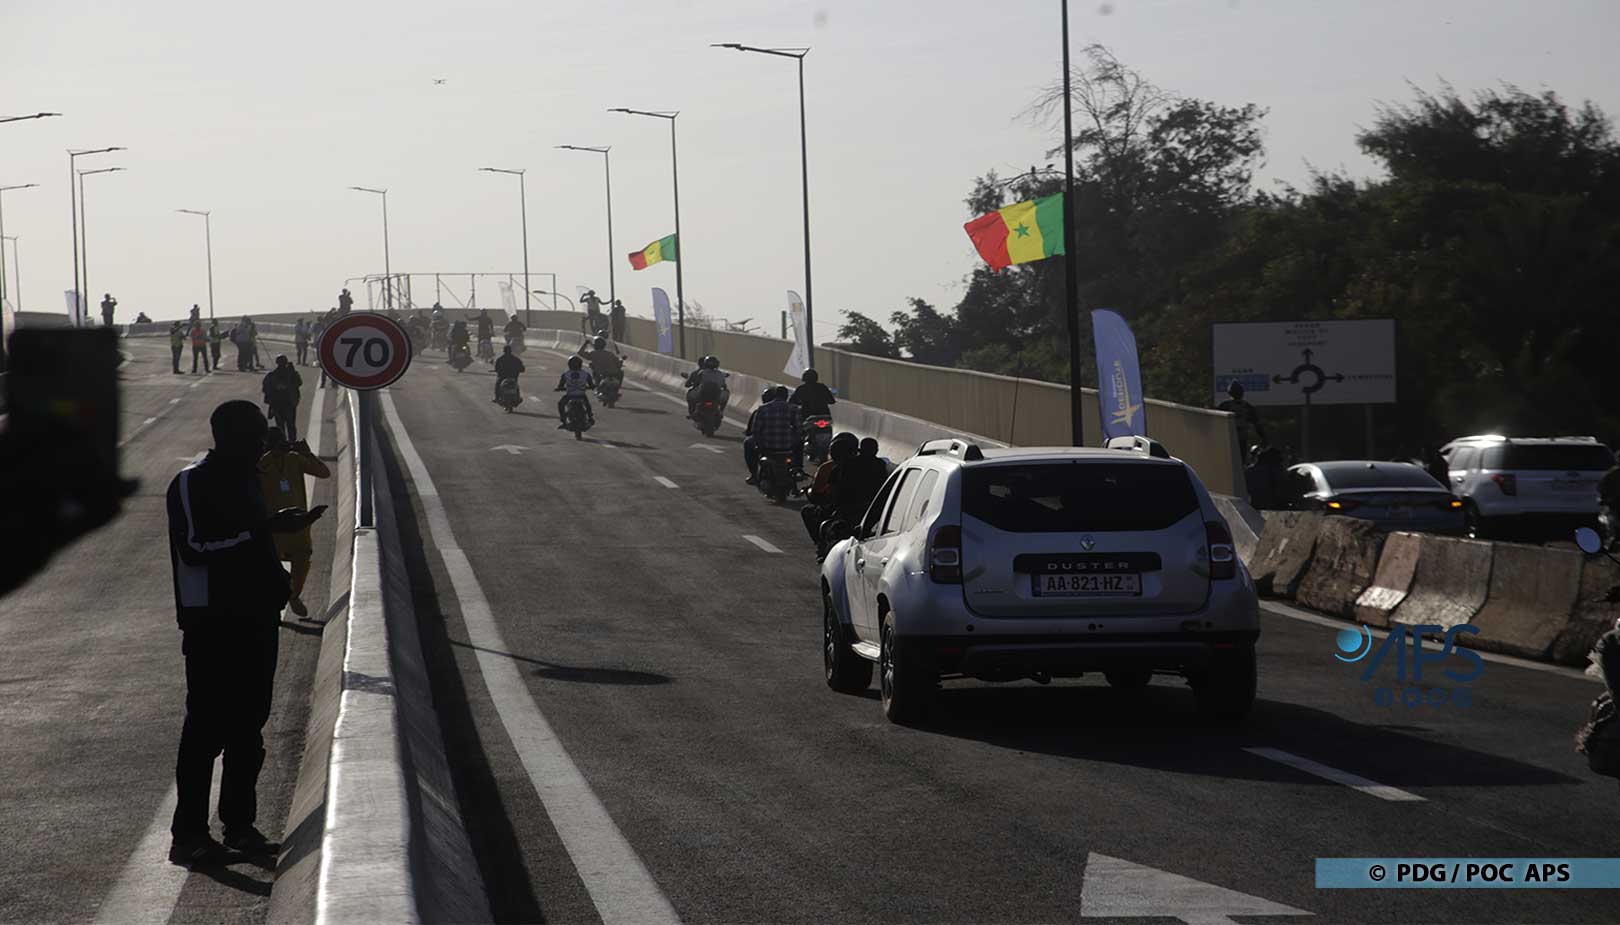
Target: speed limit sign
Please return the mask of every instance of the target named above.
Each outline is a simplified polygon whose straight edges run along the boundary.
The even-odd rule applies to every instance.
[[[386,387],[400,378],[409,366],[413,354],[409,335],[401,325],[389,318],[378,314],[357,312],[341,317],[326,328],[316,346],[318,360],[328,376],[338,384],[356,390],[373,390]]]

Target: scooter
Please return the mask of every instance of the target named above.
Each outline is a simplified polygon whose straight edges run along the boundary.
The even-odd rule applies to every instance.
[[[515,378],[501,379],[497,392],[497,401],[509,414],[519,404],[523,401]]]
[[[464,343],[456,347],[451,351],[451,355],[448,362],[458,373],[463,371],[473,362],[469,349]]]
[[[723,419],[723,414],[719,403],[712,400],[699,400],[692,416],[693,425],[702,432],[705,437],[713,437],[720,427]]]
[[[818,465],[828,459],[833,433],[831,415],[808,415],[804,420],[804,447],[806,460]]]
[[[761,493],[777,504],[784,503],[789,496],[798,492],[798,482],[795,472],[793,456],[792,452],[771,452],[761,454],[759,459],[758,480],[758,487]]]
[[[604,375],[598,379],[596,392],[605,407],[613,408],[619,398],[621,390],[621,378],[613,375]]]
[[[582,434],[592,426],[587,403],[583,396],[576,395],[566,399],[563,408],[563,426],[574,433],[576,440],[583,440]]]

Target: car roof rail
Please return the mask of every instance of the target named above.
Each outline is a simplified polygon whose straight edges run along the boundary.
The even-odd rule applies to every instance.
[[[945,438],[923,442],[914,455],[918,456],[941,455],[949,455],[958,457],[964,461],[978,461],[984,458],[982,451],[977,444],[958,438]]]
[[[1125,435],[1109,439],[1105,444],[1105,448],[1140,453],[1156,458],[1167,459],[1172,458],[1166,447],[1159,442],[1148,437],[1137,435]]]

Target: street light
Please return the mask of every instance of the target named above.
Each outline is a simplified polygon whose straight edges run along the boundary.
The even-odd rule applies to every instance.
[[[792,48],[762,48],[733,43],[717,43],[710,46],[715,47],[796,59],[798,70],[801,136],[801,175],[803,198],[805,285],[804,299],[805,305],[807,342],[805,346],[806,363],[813,366],[814,327],[809,212],[807,147],[804,78],[804,60],[810,49],[806,47]]]
[[[59,116],[63,115],[59,113],[42,112],[35,114],[0,118],[0,123],[12,122]]]
[[[387,196],[387,190],[354,186],[350,186],[351,190],[366,192],[382,196],[383,231],[385,254],[385,307],[389,309],[393,308],[393,296],[392,292],[394,283],[391,273],[391,268],[388,231]]]
[[[79,216],[84,288],[81,291],[80,301],[83,314],[87,318],[89,309],[85,300],[88,296],[88,245],[85,227],[87,220],[87,208],[83,183],[83,178],[88,175],[102,174],[124,171],[121,166],[78,172],[79,184]]]
[[[598,153],[603,154],[606,180],[607,221],[610,286],[610,303],[616,300],[616,292],[614,271],[615,265],[615,250],[613,242],[611,207],[611,177],[609,153],[611,146],[603,147],[564,145],[556,145],[560,149]]]
[[[16,295],[14,302],[14,309],[20,313],[23,309],[23,304],[21,300],[20,277],[20,263],[19,236],[0,235],[0,241],[8,240],[12,242],[12,249],[13,265],[15,272],[13,278],[15,284],[14,291]],[[0,246],[0,264],[3,264],[3,246]]]
[[[525,286],[525,326],[532,326],[532,314],[529,272],[529,250],[527,238],[525,171],[521,169],[515,170],[489,167],[482,167],[479,171],[512,175],[516,175],[520,182],[520,211],[522,218],[522,239]]]
[[[669,122],[671,134],[672,172],[674,195],[674,218],[676,245],[676,266],[677,304],[679,339],[679,355],[685,358],[683,269],[686,255],[684,239],[681,235],[680,226],[678,174],[678,158],[676,140],[676,122],[679,112],[644,111],[625,108],[615,108],[608,111],[664,119]]]
[[[577,306],[571,298],[554,290],[534,290],[534,294],[549,295],[554,297],[560,297],[569,302],[572,311],[577,311]]]
[[[4,240],[3,201],[3,194],[8,191],[38,187],[35,183],[24,184],[0,187],[0,240]],[[7,284],[3,254],[3,249],[0,249],[0,301],[4,301],[7,291]]]
[[[77,171],[74,165],[76,157],[127,150],[123,147],[105,147],[107,148],[81,150],[77,151],[69,150],[70,162],[70,230],[72,235],[74,272],[73,277],[76,295],[81,311],[87,311],[84,306],[84,288],[81,284],[80,265],[80,221],[78,215],[79,203],[77,198]]]
[[[211,211],[185,209],[177,209],[175,212],[205,217],[205,242],[207,258],[207,269],[209,312],[210,321],[214,320],[214,298],[212,278],[211,245]]]

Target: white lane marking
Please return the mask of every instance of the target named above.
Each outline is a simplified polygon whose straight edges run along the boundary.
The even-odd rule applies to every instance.
[[[155,416],[153,417],[148,417],[142,422],[142,426],[146,426],[152,424],[159,418]]]
[[[381,391],[382,408],[424,510],[431,535],[444,564],[481,672],[502,724],[604,924],[680,921],[645,865],[614,822],[544,716],[514,659],[500,654],[509,651],[466,553],[458,546],[442,500],[399,415],[390,391]]]
[[[759,536],[750,534],[743,534],[741,537],[767,553],[782,554],[782,550]]]
[[[510,455],[521,455],[522,451],[529,449],[527,446],[512,445],[508,444],[491,447],[489,451],[504,451]]]
[[[318,458],[320,454],[322,433],[322,422],[324,410],[324,390],[316,389],[314,392],[304,436],[312,455]],[[305,475],[306,499],[313,499],[315,490],[316,477],[312,475]]]
[[[1424,797],[1390,786],[1384,785],[1348,772],[1342,771],[1279,749],[1259,747],[1245,747],[1243,751],[1283,764],[1312,775],[1340,784],[1381,799],[1399,802],[1419,802],[1426,801]]]
[[[1484,660],[1539,672],[1601,683],[1601,677],[1587,674],[1581,669],[1533,661],[1514,656],[1482,651],[1475,649],[1476,653]],[[1309,612],[1278,601],[1264,600],[1261,604],[1261,609],[1274,615],[1324,627],[1337,631],[1349,627],[1354,629],[1358,624]],[[1380,639],[1388,635],[1388,631],[1367,627],[1374,637]]]
[[[1092,852],[1087,858],[1082,890],[1080,917],[1086,918],[1175,918],[1191,925],[1213,925],[1232,922],[1232,916],[1308,916],[1312,913],[1180,875]]]
[[[142,838],[126,863],[117,881],[97,912],[96,923],[165,923],[171,918],[189,871],[169,862],[170,827],[177,802],[177,790],[172,782]],[[216,758],[208,805],[213,806],[219,792],[223,761]]]
[[[725,452],[723,448],[711,445],[712,444],[694,443],[690,447],[706,450],[712,453],[718,454],[722,454]]]
[[[170,405],[175,405],[180,403],[181,399],[177,396],[176,398],[170,399],[169,402]]]
[[[668,478],[661,476],[653,476],[654,481],[655,481],[667,488],[673,489],[678,488],[678,485]]]

